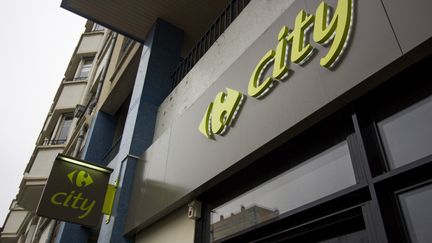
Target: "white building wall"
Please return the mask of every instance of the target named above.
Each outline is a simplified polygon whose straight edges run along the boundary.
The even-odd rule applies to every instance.
[[[156,140],[166,129],[172,125],[174,121],[184,113],[195,101],[199,97],[231,66],[250,45],[264,33],[267,29],[294,1],[292,0],[256,0],[250,2],[246,7],[222,35],[218,39],[185,77],[182,81],[160,106],[156,123],[154,140]]]

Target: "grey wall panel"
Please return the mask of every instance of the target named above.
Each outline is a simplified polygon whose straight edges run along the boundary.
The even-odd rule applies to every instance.
[[[348,45],[334,69],[318,68],[319,76],[325,89],[327,95],[332,99],[336,98],[365,80],[372,74],[383,68],[397,58],[402,54],[395,38],[384,9],[380,0],[353,0],[354,6],[354,24],[351,30],[351,35]],[[315,44],[318,50],[317,56],[313,62],[318,63],[319,59],[327,53],[328,48]],[[314,12],[321,1],[317,0],[308,0],[308,12]],[[331,6],[337,6],[337,0],[326,1]]]
[[[428,39],[432,37],[432,16],[431,12],[432,8],[432,1],[428,0],[382,0],[402,49],[405,54],[407,52]]]
[[[136,225],[141,222],[142,219],[152,217],[156,213],[166,207],[169,201],[166,199],[166,195],[179,190],[172,190],[172,185],[165,184],[166,166],[170,133],[170,129],[167,130],[144,154],[138,164],[134,180],[132,195],[129,206],[129,212],[133,212],[128,215],[128,224]]]
[[[283,25],[293,28],[296,14],[302,9],[314,14],[318,1],[297,1],[265,31],[263,35],[242,54],[200,98],[172,125],[168,148],[164,184],[175,189],[166,199],[171,209],[184,203],[187,199],[223,179],[228,174],[245,166],[264,153],[263,148],[270,149],[276,145],[275,138],[283,134],[283,142],[342,106],[344,101],[339,101],[339,97],[347,92],[354,92],[356,86],[370,76],[402,55],[395,38],[381,2],[377,0],[356,1],[356,11],[351,40],[345,55],[335,70],[327,70],[319,65],[320,58],[328,49],[314,44],[318,49],[315,55],[302,66],[291,64],[292,73],[289,78],[277,84],[267,96],[261,99],[246,96],[249,78],[257,63],[267,51],[276,47],[278,32]],[[216,135],[216,140],[209,140],[198,131],[198,127],[209,103],[212,102],[218,92],[225,91],[226,86],[245,94],[245,99],[234,126],[223,136]],[[133,194],[133,201],[143,202],[140,209],[147,212],[143,214],[135,214],[133,222],[129,219],[126,231],[135,230],[146,224],[161,212],[160,207],[152,208],[153,203],[144,203],[150,199],[142,194]],[[142,168],[137,172],[136,177],[144,178],[143,182],[136,181],[135,187],[143,187],[140,183],[146,182],[146,171]],[[336,6],[336,1],[329,1],[330,6]],[[151,149],[157,150],[158,145],[154,144]],[[307,119],[313,115],[313,119]],[[160,159],[159,163],[165,163]]]

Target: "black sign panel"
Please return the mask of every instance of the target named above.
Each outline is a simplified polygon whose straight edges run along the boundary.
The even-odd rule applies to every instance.
[[[54,163],[42,196],[37,209],[37,214],[44,217],[57,219],[91,227],[97,226],[100,221],[101,212],[110,175],[112,169],[104,167],[62,155],[58,155]]]

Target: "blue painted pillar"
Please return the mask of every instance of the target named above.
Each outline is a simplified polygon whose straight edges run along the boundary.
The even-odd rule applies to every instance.
[[[157,20],[143,44],[143,48],[133,90],[126,120],[120,144],[120,148],[115,160],[110,163],[109,167],[113,168],[112,179],[119,178],[119,187],[117,191],[113,209],[113,214],[110,223],[102,222],[98,242],[111,242],[115,243],[134,242],[134,237],[124,237],[124,228],[128,212],[129,200],[131,195],[136,165],[139,161],[136,159],[152,144],[158,107],[171,91],[172,84],[170,79],[170,75],[179,61],[183,37],[183,31],[161,20]]]
[[[83,159],[89,161],[103,165],[103,158],[107,152],[111,147],[113,137],[116,126],[116,118],[101,111],[100,110],[97,114],[90,127],[88,138],[84,148]],[[87,242],[90,235],[90,229],[81,226],[76,224],[61,222],[55,241],[57,243],[78,243]]]

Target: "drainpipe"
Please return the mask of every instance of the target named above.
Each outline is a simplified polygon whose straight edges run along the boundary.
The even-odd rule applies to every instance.
[[[85,124],[80,130],[77,140],[76,145],[73,152],[72,156],[75,157],[77,157],[83,142],[85,134],[86,134],[87,130],[87,126]]]
[[[36,231],[33,238],[32,242],[39,242],[41,236],[46,227],[48,226],[51,220],[44,218],[40,218],[39,222],[38,222]],[[48,235],[51,235],[52,226],[49,230]]]
[[[56,227],[59,222],[56,220],[50,220],[54,223],[50,226],[48,233],[48,236],[45,242],[46,243],[51,243],[53,239],[54,231]]]

